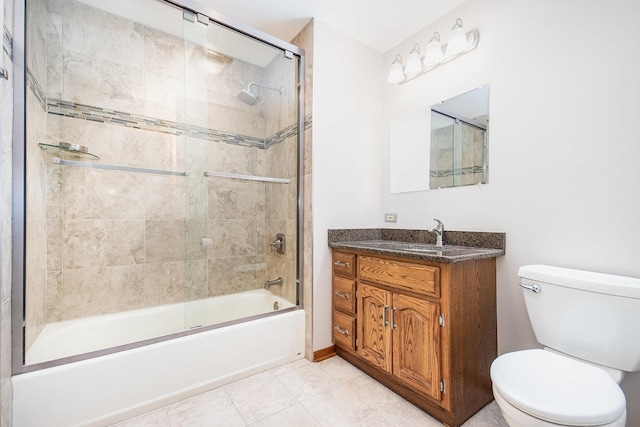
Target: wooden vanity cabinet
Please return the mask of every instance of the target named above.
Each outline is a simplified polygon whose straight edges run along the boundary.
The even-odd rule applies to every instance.
[[[350,256],[357,268],[350,274],[337,271],[334,264],[334,291],[344,289],[347,282],[354,286],[357,296],[354,306],[345,307],[344,299],[334,295],[334,338],[336,353],[448,426],[459,426],[493,399],[489,374],[490,365],[497,355],[495,280],[495,258],[480,259],[455,263],[440,263],[357,252],[349,253],[334,250],[334,262]],[[349,327],[350,340],[346,342],[336,328],[345,329],[346,321]]]

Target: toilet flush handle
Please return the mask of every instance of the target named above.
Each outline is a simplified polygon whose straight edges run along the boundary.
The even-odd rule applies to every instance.
[[[519,285],[523,288],[530,290],[536,293],[540,293],[542,290],[542,289],[539,285],[535,284],[528,285],[526,284],[520,283]]]

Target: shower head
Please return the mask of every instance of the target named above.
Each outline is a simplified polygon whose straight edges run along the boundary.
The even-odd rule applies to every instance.
[[[251,87],[255,86],[270,90],[277,91],[281,96],[283,93],[283,89],[275,87],[269,86],[254,82],[250,82],[247,89],[243,89],[237,94],[237,98],[241,101],[250,106],[255,106],[260,100],[258,96],[251,91]]]
[[[259,98],[254,94],[247,89],[244,89],[237,94],[237,98],[244,103],[250,106],[254,106],[255,105],[259,102]]]

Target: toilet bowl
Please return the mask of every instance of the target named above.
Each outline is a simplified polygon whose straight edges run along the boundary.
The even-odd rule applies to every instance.
[[[491,368],[494,397],[507,423],[512,427],[600,426],[613,427],[624,427],[626,422],[626,402],[624,394],[612,376],[604,370],[589,364],[546,350],[535,349],[508,353],[495,360]]]
[[[512,427],[541,427],[580,426],[625,427],[627,415],[625,397],[619,385],[626,372],[640,371],[640,336],[637,332],[637,326],[640,322],[640,279],[540,265],[520,267],[519,274],[527,312],[537,340],[545,349],[533,349],[502,354],[490,366],[494,397],[507,423]]]

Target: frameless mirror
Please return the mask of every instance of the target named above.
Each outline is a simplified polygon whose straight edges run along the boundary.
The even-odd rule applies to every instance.
[[[430,107],[419,110],[393,120],[390,125],[390,192],[395,193],[488,183],[488,150],[489,96],[489,85],[485,85]]]
[[[425,190],[429,188],[429,161],[430,151],[429,147],[430,123],[430,108],[425,108],[392,120],[390,127],[390,172],[390,192],[394,193]]]

